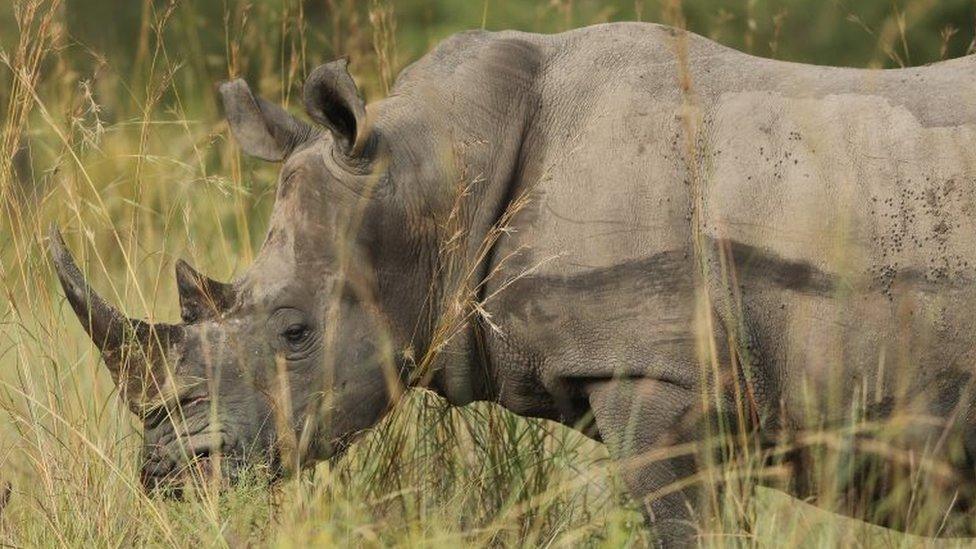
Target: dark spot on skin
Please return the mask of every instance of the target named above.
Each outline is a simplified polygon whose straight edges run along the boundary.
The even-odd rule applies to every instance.
[[[535,291],[567,290],[571,292],[587,292],[598,294],[637,290],[649,292],[673,292],[690,289],[693,283],[691,274],[695,268],[683,251],[670,251],[604,268],[599,268],[569,276],[552,276],[528,277],[519,283],[523,290],[530,284]],[[825,295],[834,291],[837,285],[836,276],[822,271],[806,262],[785,259],[769,251],[738,242],[732,242],[730,246],[732,259],[741,276],[756,277],[783,288],[808,294]]]
[[[741,277],[755,278],[789,290],[816,295],[828,295],[836,289],[836,276],[825,272],[806,262],[785,259],[772,252],[739,242],[732,241],[729,246],[735,267]]]
[[[532,280],[545,286],[577,292],[583,291],[610,292],[624,288],[632,288],[635,284],[648,291],[659,290],[673,290],[691,287],[691,281],[688,275],[692,267],[681,251],[672,251],[659,253],[647,258],[633,260],[609,267],[593,269],[582,273],[568,276],[553,276],[533,277]]]

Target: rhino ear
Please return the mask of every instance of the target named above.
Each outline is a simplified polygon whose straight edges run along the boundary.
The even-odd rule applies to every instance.
[[[320,66],[309,75],[304,87],[304,100],[306,111],[311,118],[328,129],[342,152],[349,156],[358,156],[363,150],[365,143],[365,134],[366,116],[365,103],[352,77],[347,70],[348,62],[346,57]]]
[[[245,81],[241,79],[222,83],[219,88],[227,120],[236,139],[244,151],[248,154],[268,161],[277,162],[284,160],[295,148],[313,136],[315,132],[309,125],[295,118],[281,107],[254,95]]]

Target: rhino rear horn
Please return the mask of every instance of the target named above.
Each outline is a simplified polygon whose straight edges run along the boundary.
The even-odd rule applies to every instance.
[[[154,379],[154,367],[167,358],[182,339],[182,327],[165,324],[153,324],[128,318],[92,290],[69,252],[57,227],[52,227],[50,233],[50,251],[59,279],[68,301],[88,335],[99,349],[104,361],[125,399],[134,407],[145,398],[153,385],[158,385],[158,380]]]
[[[231,285],[222,283],[209,278],[199,273],[185,261],[177,260],[175,267],[180,303],[182,320],[187,323],[216,318],[231,307],[234,301],[234,291]]]
[[[281,107],[253,94],[248,85],[242,78],[220,84],[219,89],[225,114],[234,137],[246,153],[252,156],[273,162],[283,161],[300,145],[315,136],[317,132],[309,125],[293,116]]]

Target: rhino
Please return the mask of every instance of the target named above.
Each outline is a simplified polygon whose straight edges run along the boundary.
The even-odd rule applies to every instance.
[[[792,440],[800,448],[808,430],[901,416],[887,461],[904,464],[897,456],[935,457],[940,465],[932,483],[950,491],[949,505],[964,512],[973,504],[976,421],[972,377],[976,329],[976,55],[915,68],[875,70],[813,66],[749,56],[684,30],[652,24],[612,23],[555,34],[474,31],[454,34],[400,73],[388,97],[366,105],[344,59],[317,67],[303,86],[307,121],[252,93],[242,79],[218,87],[231,131],[245,154],[282,165],[266,239],[250,268],[230,284],[209,279],[181,261],[175,265],[181,312],[179,325],[131,320],[90,289],[55,228],[50,251],[68,301],[99,349],[125,403],[144,421],[143,482],[149,489],[177,480],[190,462],[215,467],[229,480],[246,465],[262,463],[277,471],[334,457],[389,410],[407,386],[425,386],[456,406],[489,400],[519,415],[563,422],[606,444],[661,546],[693,544],[704,504],[701,476],[710,456],[736,459],[707,444],[719,426],[761,449]],[[794,494],[815,498],[817,487],[802,480],[806,459],[802,450],[784,452]],[[866,431],[850,434],[851,448],[881,435]]]

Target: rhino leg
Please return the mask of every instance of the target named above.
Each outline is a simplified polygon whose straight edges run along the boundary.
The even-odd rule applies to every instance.
[[[696,438],[689,413],[696,401],[692,391],[672,384],[649,379],[629,379],[594,382],[587,387],[590,405],[601,437],[619,465],[622,477],[633,497],[642,502],[645,516],[661,547],[679,547],[694,546],[697,530],[695,521],[701,498],[698,488],[684,483],[696,473],[696,456],[682,448],[671,448]]]

